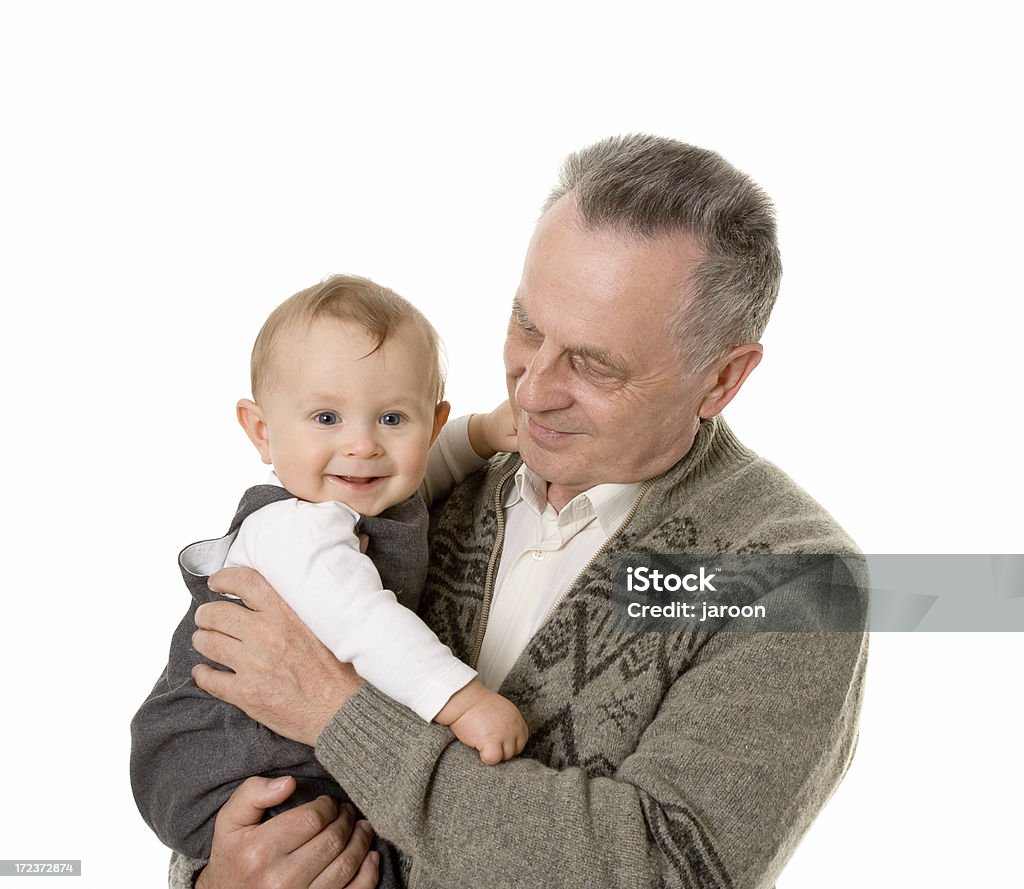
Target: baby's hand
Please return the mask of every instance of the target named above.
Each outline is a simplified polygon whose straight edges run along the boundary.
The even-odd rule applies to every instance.
[[[469,421],[469,433],[470,443],[477,455],[483,459],[487,459],[499,452],[518,452],[517,430],[514,424],[509,402],[506,400],[488,414],[474,414]]]
[[[471,682],[451,697],[445,706],[435,718],[436,722],[450,727],[459,740],[479,751],[480,757],[485,764],[494,765],[518,755],[525,746],[529,733],[528,729],[519,711],[509,700],[486,688],[478,678],[474,678]]]

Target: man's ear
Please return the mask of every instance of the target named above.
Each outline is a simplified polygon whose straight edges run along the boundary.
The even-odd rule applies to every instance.
[[[736,395],[747,378],[760,362],[763,355],[763,348],[758,342],[736,346],[725,356],[713,365],[717,369],[710,388],[705,395],[698,410],[699,418],[709,419],[718,415]]]
[[[236,415],[240,424],[259,452],[263,463],[272,464],[269,437],[269,429],[259,406],[254,402],[248,399],[240,399],[236,406]]]
[[[441,430],[449,418],[450,410],[450,404],[446,401],[442,401],[436,405],[432,433],[430,443],[433,444]]]

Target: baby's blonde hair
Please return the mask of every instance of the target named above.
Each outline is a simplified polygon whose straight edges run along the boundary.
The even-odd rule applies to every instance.
[[[258,335],[252,351],[250,370],[253,399],[258,402],[261,394],[272,382],[273,352],[280,333],[292,325],[303,322],[308,325],[324,317],[358,324],[375,340],[377,349],[407,321],[422,336],[427,347],[433,376],[432,389],[436,405],[444,399],[445,371],[440,340],[434,328],[421,312],[397,293],[366,278],[347,275],[332,275],[319,283],[295,294],[279,305],[268,317]]]

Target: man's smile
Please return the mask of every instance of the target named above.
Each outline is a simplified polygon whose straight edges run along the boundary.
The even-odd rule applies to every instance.
[[[537,440],[554,442],[563,440],[569,436],[579,434],[579,433],[567,430],[556,429],[538,422],[532,415],[522,412],[526,420],[525,426],[529,433]]]

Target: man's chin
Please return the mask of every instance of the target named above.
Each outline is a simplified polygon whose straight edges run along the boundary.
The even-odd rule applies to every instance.
[[[566,484],[570,475],[565,457],[553,452],[542,445],[531,441],[527,442],[520,439],[520,456],[528,468],[543,480],[555,485]]]

